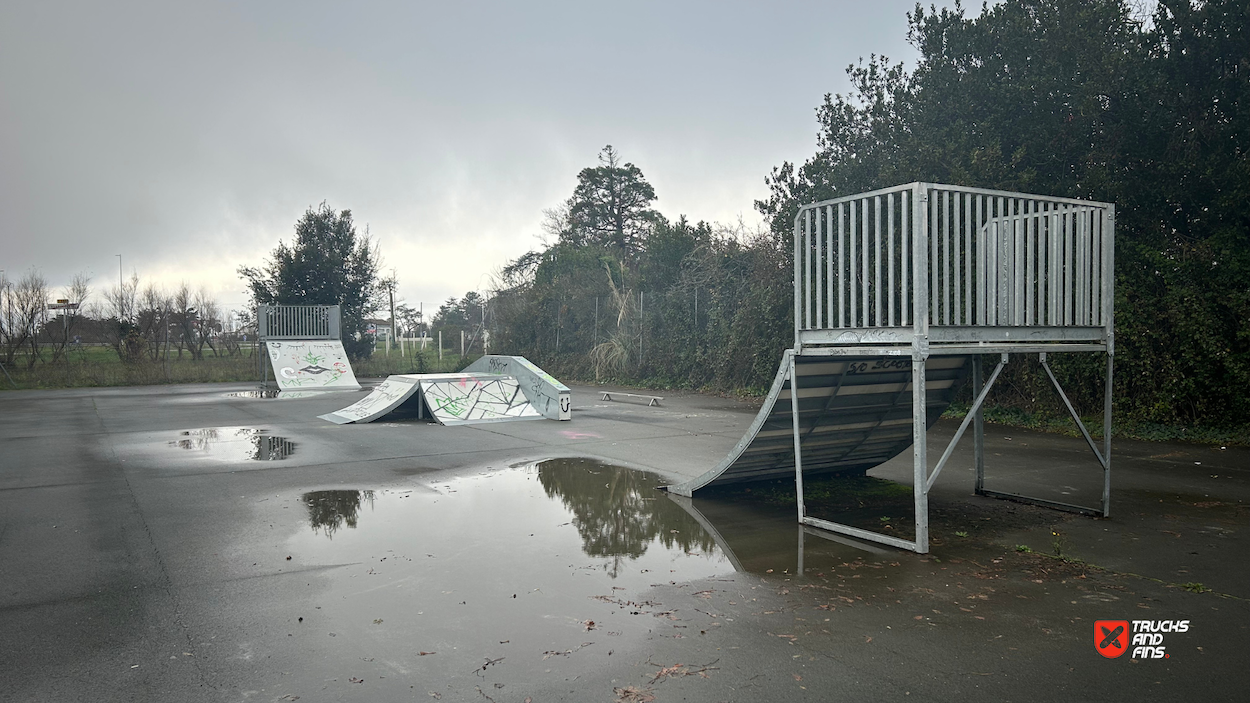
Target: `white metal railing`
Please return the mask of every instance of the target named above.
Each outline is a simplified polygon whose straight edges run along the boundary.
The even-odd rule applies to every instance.
[[[918,331],[932,326],[1005,327],[1111,327],[1112,308],[1114,208],[1112,204],[928,183],[915,183],[816,203],[801,208],[795,219],[795,338],[803,331],[854,328],[913,328]]]
[[[291,340],[340,339],[340,305],[259,305],[257,316],[259,341],[274,340]]]

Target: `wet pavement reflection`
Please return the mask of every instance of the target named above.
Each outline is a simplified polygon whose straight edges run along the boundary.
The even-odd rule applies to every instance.
[[[185,430],[180,432],[180,439],[169,442],[170,446],[218,459],[234,461],[261,461],[282,460],[293,454],[296,448],[295,443],[283,437],[268,435],[265,429],[241,427],[219,427]]]
[[[310,524],[314,532],[318,532],[332,539],[335,532],[344,527],[356,529],[362,504],[367,503],[371,509],[374,502],[374,490],[324,490],[305,493],[302,499],[308,510]]]
[[[314,397],[328,394],[323,391],[296,391],[276,389],[264,389],[262,390],[256,390],[225,393],[223,397],[232,398],[261,399],[269,400],[276,399],[294,399]]]
[[[291,632],[319,650],[329,648],[352,661],[371,662],[393,652],[409,652],[446,682],[461,679],[476,684],[498,673],[512,687],[555,675],[577,675],[593,664],[657,638],[700,637],[735,620],[706,599],[731,587],[744,602],[752,600],[759,580],[738,581],[735,571],[750,570],[783,581],[797,579],[801,562],[811,572],[873,555],[844,544],[802,535],[789,512],[773,514],[740,505],[683,502],[656,488],[665,483],[659,476],[583,459],[558,459],[403,488],[336,488],[295,495],[305,515],[282,549],[291,558],[283,567],[317,574],[295,582],[306,593]],[[540,667],[501,665],[514,660],[543,663]],[[377,676],[393,676],[378,664]],[[482,662],[500,662],[485,671]]]

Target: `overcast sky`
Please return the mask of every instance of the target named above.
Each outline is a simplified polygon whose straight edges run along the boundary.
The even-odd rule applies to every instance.
[[[33,267],[59,288],[77,271],[89,274],[97,291],[117,284],[119,253],[126,272],[171,288],[182,281],[209,289],[225,307],[242,307],[246,300],[236,267],[261,263],[310,205],[352,210],[361,232],[366,224],[400,281],[400,295],[414,307],[489,288],[491,273],[523,252],[538,247],[542,211],[570,197],[578,174],[609,143],[641,168],[659,196],[656,207],[668,217],[759,223],[752,202],[766,195],[764,177],[782,161],[803,161],[815,152],[815,110],[825,93],[848,91],[844,67],[874,52],[913,64],[916,52],[906,43],[906,13],[915,2],[531,2],[348,2],[0,2],[0,266],[11,279]]]

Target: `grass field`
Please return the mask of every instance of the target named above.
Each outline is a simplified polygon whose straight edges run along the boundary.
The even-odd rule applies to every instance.
[[[169,359],[122,362],[112,348],[104,346],[84,346],[73,350],[64,358],[54,364],[41,360],[29,367],[29,356],[18,356],[12,366],[5,364],[10,379],[0,376],[0,390],[137,385],[176,383],[260,382],[262,370],[253,349],[245,349],[243,355],[217,357],[209,353],[202,360],[194,360],[186,352],[180,360],[175,353]],[[406,356],[393,349],[389,356],[379,351],[370,359],[354,363],[352,368],[358,378],[379,377],[397,373],[426,373],[455,371],[468,364],[475,356],[464,357],[446,351],[441,362],[434,351],[418,352],[410,350]]]

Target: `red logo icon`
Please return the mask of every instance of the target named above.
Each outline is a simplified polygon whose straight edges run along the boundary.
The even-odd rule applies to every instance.
[[[1094,622],[1094,642],[1097,652],[1107,658],[1118,658],[1127,651],[1129,642],[1129,622],[1122,620],[1100,620]]]

